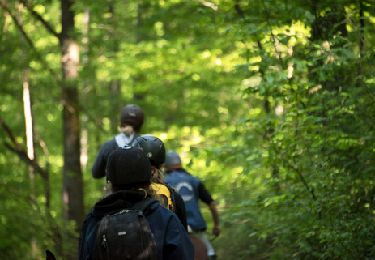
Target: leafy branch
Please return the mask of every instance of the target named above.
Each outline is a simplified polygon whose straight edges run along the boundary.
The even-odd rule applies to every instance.
[[[18,143],[12,130],[11,129],[1,117],[0,118],[0,125],[3,130],[9,138],[10,142],[4,142],[4,146],[10,151],[16,154],[19,158],[19,159],[23,161],[33,168],[35,171],[39,173],[41,177],[45,180],[48,180],[49,176],[49,175],[48,171],[41,167],[39,163],[34,159],[30,159],[25,148],[20,144]]]
[[[19,19],[11,10],[7,4],[2,0],[0,0],[0,6],[3,10],[9,14],[17,28],[19,30],[23,37],[36,55],[38,59],[54,78],[57,79],[59,78],[55,72],[51,69],[47,63],[42,57],[42,56],[37,49],[34,44],[32,40],[23,27],[22,23]]]
[[[34,18],[41,22],[44,26],[48,32],[55,36],[60,40],[61,34],[62,33],[59,33],[51,26],[49,22],[48,22],[36,11],[33,8],[29,3],[28,5],[28,1],[24,0],[20,0],[20,2],[24,5]]]

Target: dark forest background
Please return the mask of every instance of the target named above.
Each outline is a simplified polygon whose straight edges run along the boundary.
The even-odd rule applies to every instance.
[[[375,52],[375,3],[371,0],[267,0],[208,0],[79,1],[68,0],[0,0],[0,186],[0,259],[42,259],[47,247],[61,259],[75,259],[79,226],[88,210],[102,194],[104,181],[91,178],[91,167],[101,144],[117,133],[120,107],[129,103],[136,103],[145,109],[146,122],[142,132],[154,134],[163,140],[168,148],[180,152],[186,169],[203,180],[218,202],[221,217],[222,235],[213,241],[221,259],[375,259],[375,179]]]

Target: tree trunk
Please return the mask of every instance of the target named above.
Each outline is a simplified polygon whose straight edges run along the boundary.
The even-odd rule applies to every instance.
[[[118,127],[120,123],[119,113],[121,108],[121,80],[116,76],[110,80],[109,84],[109,88],[111,103],[110,116],[111,122],[111,130],[114,135],[118,132]],[[117,28],[115,8],[114,3],[109,3],[110,21],[110,33],[113,35],[117,35]],[[113,37],[112,41],[111,48],[110,52],[112,53],[113,57],[115,57],[119,49],[119,41],[117,37]]]
[[[272,144],[272,137],[275,131],[274,127],[270,119],[272,111],[271,110],[271,104],[270,102],[268,93],[265,93],[264,96],[263,104],[263,108],[267,118],[267,121],[265,127],[265,131],[263,137],[264,141],[270,145],[269,148],[269,152],[272,156],[271,155],[272,160],[270,164],[272,177],[275,181],[273,185],[274,190],[276,193],[280,193],[281,189],[279,182],[279,169],[278,165],[274,162],[274,155],[277,151],[274,148]],[[264,49],[260,41],[258,41],[257,44],[259,52],[262,53]],[[265,73],[262,67],[259,69],[261,76],[261,77],[263,81],[265,77]]]
[[[78,76],[79,54],[79,46],[74,40],[73,35],[75,26],[75,22],[74,18],[75,14],[72,8],[75,0],[61,0],[61,8],[62,30],[61,34],[62,68],[62,91],[63,113],[63,190],[64,220],[69,221],[74,221],[78,231],[83,219],[83,181],[80,160],[80,132],[79,109],[79,99],[77,82]],[[70,252],[66,257],[71,259],[75,258]]]
[[[360,25],[359,32],[359,48],[360,60],[358,70],[358,75],[362,76],[362,61],[364,57],[365,49],[365,24],[364,11],[364,7],[363,0],[360,0],[359,3],[359,27]],[[358,86],[361,86],[363,82],[362,83],[361,77],[358,77]]]
[[[359,12],[360,20],[359,18],[360,24],[360,31],[359,29],[360,35],[359,45],[360,49],[360,56],[362,59],[364,55],[365,39],[364,32],[365,26],[364,9],[363,0],[360,0],[359,5]]]
[[[145,1],[141,0],[137,2],[137,12],[136,29],[136,33],[135,38],[136,44],[140,43],[141,42],[145,39],[144,26],[144,16],[147,11],[148,7],[148,5],[147,1]],[[143,71],[139,71],[134,77],[133,94],[133,99],[135,103],[137,103],[145,99],[145,93],[137,90],[137,85],[138,85],[142,84],[145,80],[145,75]]]
[[[119,117],[121,106],[121,81],[118,79],[111,79],[110,83],[109,84],[109,88],[111,104],[110,115],[111,121],[111,132],[115,135],[118,131],[118,127],[120,124],[120,117]]]
[[[29,83],[29,76],[28,78],[29,71],[26,69],[23,74],[23,80],[22,78],[23,86],[23,99],[24,111],[25,125],[27,145],[27,155],[30,160],[35,160],[34,145],[34,135],[33,126],[32,107],[30,94]],[[28,168],[31,193],[30,195],[33,201],[35,201],[35,173],[32,167],[29,166]]]
[[[29,73],[28,69],[25,69],[22,77],[23,93],[24,116],[25,120],[25,127],[27,147],[27,155],[30,160],[35,160],[34,143],[33,119],[32,114],[32,106],[30,94],[29,83]],[[35,173],[34,169],[30,166],[28,166],[28,174],[30,186],[30,197],[32,204],[36,203],[35,184]],[[31,257],[36,260],[37,257],[37,242],[34,236],[31,239]]]
[[[83,23],[82,46],[82,66],[85,68],[89,66],[89,42],[90,20],[90,12],[87,7],[83,15]],[[81,147],[80,158],[80,163],[84,171],[87,167],[88,157],[88,151],[89,147],[88,142],[88,131],[87,127],[88,117],[85,113],[82,117],[81,142],[80,140]],[[83,91],[87,93],[88,89],[90,89],[90,81],[86,78],[83,82]],[[89,103],[85,100],[83,100],[84,103]]]

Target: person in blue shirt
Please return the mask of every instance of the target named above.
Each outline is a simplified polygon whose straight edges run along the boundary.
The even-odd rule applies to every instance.
[[[214,224],[212,231],[212,233],[215,237],[220,235],[219,217],[215,201],[213,200],[211,195],[200,180],[189,173],[182,167],[181,158],[177,153],[173,151],[167,152],[164,166],[166,169],[166,174],[164,178],[165,182],[173,187],[182,197],[185,203],[186,214],[187,218],[188,228],[204,242],[207,248],[207,255],[212,259],[216,259],[216,254],[211,244],[206,235],[207,225],[203,217],[199,207],[199,200],[203,201],[209,207]]]
[[[120,118],[120,133],[110,140],[104,143],[101,147],[97,155],[94,163],[92,169],[92,176],[97,179],[105,177],[105,172],[106,166],[108,159],[109,154],[118,147],[131,146],[135,139],[139,136],[139,132],[141,131],[144,121],[144,113],[142,109],[138,105],[134,104],[128,104],[122,108]]]
[[[79,253],[79,259],[95,259],[94,253],[96,242],[97,227],[104,216],[118,212],[121,210],[131,208],[136,204],[152,196],[152,191],[150,187],[151,181],[151,165],[141,149],[127,146],[127,147],[115,149],[109,156],[106,171],[111,193],[96,203],[85,219],[83,224],[80,238]],[[192,260],[194,257],[194,249],[186,231],[174,213],[160,205],[158,201],[154,200],[144,211],[144,213],[156,242],[157,252],[157,259],[184,260]]]

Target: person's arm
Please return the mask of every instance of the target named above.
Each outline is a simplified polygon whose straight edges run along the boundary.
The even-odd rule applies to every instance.
[[[92,176],[95,178],[100,178],[105,177],[106,173],[105,172],[106,165],[109,153],[111,149],[111,145],[110,143],[107,143],[103,144],[99,151],[95,161],[92,168]]]
[[[85,260],[83,259],[87,258],[86,255],[85,244],[87,228],[87,220],[85,220],[82,226],[82,229],[80,233],[79,240],[79,246],[78,250],[79,254],[79,260]]]
[[[216,204],[211,195],[205,187],[201,181],[198,186],[198,193],[199,197],[203,202],[207,204],[210,210],[211,216],[213,220],[214,224],[212,231],[212,234],[215,236],[219,236],[220,232],[219,214],[218,213],[217,209]]]
[[[97,156],[94,164],[92,168],[92,177],[95,178],[101,178],[105,176],[105,164],[106,162],[102,153],[99,152],[98,156]]]
[[[209,204],[208,204],[211,214],[214,224],[212,231],[213,235],[216,237],[220,235],[220,229],[219,216],[216,205],[215,201],[213,201]]]
[[[96,238],[96,223],[97,225],[96,219],[91,215],[93,214],[89,214],[84,221],[80,235],[79,242],[79,258],[80,260],[91,259],[91,256],[93,252]]]

